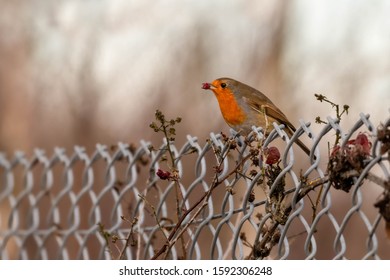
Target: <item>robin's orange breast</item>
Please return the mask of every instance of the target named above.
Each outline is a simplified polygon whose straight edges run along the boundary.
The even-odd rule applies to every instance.
[[[222,114],[226,122],[231,126],[236,126],[241,124],[245,121],[247,117],[245,112],[244,111],[239,105],[233,93],[232,93],[227,90],[222,91],[224,92],[219,92],[218,89],[212,89],[218,101],[220,108]]]

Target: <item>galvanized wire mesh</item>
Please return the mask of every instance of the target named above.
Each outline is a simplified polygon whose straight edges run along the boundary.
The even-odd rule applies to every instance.
[[[110,147],[98,144],[95,151],[89,153],[82,147],[76,146],[71,153],[57,147],[50,156],[37,148],[31,157],[19,151],[10,157],[0,153],[0,259],[150,259],[166,244],[168,236],[173,234],[167,250],[157,257],[173,259],[241,259],[262,257],[276,259],[370,259],[389,258],[390,245],[386,236],[384,218],[373,205],[388,191],[390,176],[388,155],[380,152],[384,144],[378,140],[377,127],[370,122],[368,115],[361,114],[356,123],[346,132],[334,119],[328,118],[329,122],[318,135],[314,135],[309,126],[302,122],[294,137],[289,139],[281,127],[275,126],[275,130],[264,140],[260,129],[254,129],[252,137],[258,137],[262,146],[270,146],[277,142],[282,153],[278,178],[268,187],[264,181],[264,166],[260,165],[255,173],[253,165],[248,161],[240,163],[255,145],[232,133],[231,139],[235,139],[237,146],[232,147],[223,135],[212,133],[209,141],[200,144],[196,137],[187,136],[187,140],[180,148],[173,143],[169,144],[177,169],[177,180],[163,180],[155,173],[160,169],[172,172],[166,140],[160,147],[152,149],[149,142],[141,141],[139,146],[121,143]],[[347,193],[333,188],[327,177],[328,152],[324,148],[320,154],[320,145],[327,146],[329,138],[333,139],[336,132],[340,132],[342,145],[346,144],[359,132],[365,132],[372,142],[370,156],[365,159],[364,169],[352,177],[352,189]],[[299,151],[293,143],[297,137],[311,143],[312,153],[310,158]],[[282,181],[284,185],[283,203],[272,203],[270,196]],[[283,222],[275,223],[277,207],[290,207]],[[192,210],[192,206],[209,191],[211,185],[222,178],[209,197]],[[300,192],[315,182],[321,182],[302,199],[298,198]],[[187,209],[191,212],[182,219],[180,228],[174,227]],[[265,245],[261,243],[272,230],[273,236]],[[383,127],[390,125],[388,118]]]

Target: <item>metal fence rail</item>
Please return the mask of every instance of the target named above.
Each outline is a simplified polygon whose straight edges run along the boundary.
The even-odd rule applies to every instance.
[[[82,147],[75,147],[71,153],[57,147],[51,155],[37,148],[31,157],[17,151],[12,157],[0,153],[0,259],[149,259],[154,257],[173,259],[240,259],[251,258],[294,259],[390,259],[390,247],[385,228],[386,210],[390,212],[388,197],[390,176],[388,151],[383,152],[389,144],[382,134],[389,130],[390,119],[384,121],[384,128],[378,136],[378,124],[373,125],[367,115],[361,114],[354,126],[345,132],[335,120],[328,118],[329,122],[317,136],[303,123],[291,140],[279,126],[264,140],[260,130],[255,129],[251,137],[257,137],[264,148],[277,143],[282,155],[279,163],[266,164],[263,155],[250,156],[257,144],[241,137],[212,134],[207,143],[199,143],[196,137],[187,136],[187,140],[181,148],[170,142],[169,147],[175,160],[176,174],[169,160],[170,156],[166,141],[158,148],[151,148],[150,143],[142,141],[138,146],[120,143],[111,147],[98,144],[95,151],[89,153]],[[332,188],[335,182],[329,179],[329,157],[325,148],[320,152],[319,146],[327,147],[328,136],[334,139],[335,132],[340,132],[342,147],[350,145],[359,132],[365,132],[373,144],[358,173],[341,172],[340,178],[346,178],[350,188],[348,192]],[[298,137],[311,141],[312,153],[311,159],[299,151],[292,142]],[[254,167],[254,157],[261,162]]]

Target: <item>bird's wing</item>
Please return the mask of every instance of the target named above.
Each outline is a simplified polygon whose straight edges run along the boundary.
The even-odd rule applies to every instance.
[[[265,115],[274,119],[279,123],[285,125],[287,129],[291,129],[294,133],[296,129],[290,122],[289,122],[287,118],[280,109],[278,109],[275,105],[271,107],[270,105],[260,105],[261,102],[247,98],[244,97],[245,102],[254,110],[261,114]],[[266,100],[269,101],[266,103],[270,104],[274,104],[269,100]]]
[[[294,133],[296,129],[295,128],[288,120],[284,114],[277,108],[273,108],[267,105],[264,105],[264,111],[267,116],[270,116],[277,120],[279,123],[283,124],[288,127],[287,128],[292,130]]]

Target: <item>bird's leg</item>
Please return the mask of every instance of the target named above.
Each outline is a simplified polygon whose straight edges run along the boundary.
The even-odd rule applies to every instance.
[[[265,121],[265,132],[268,132],[269,123],[268,122],[268,118],[266,112],[266,110],[263,110],[264,117]]]

